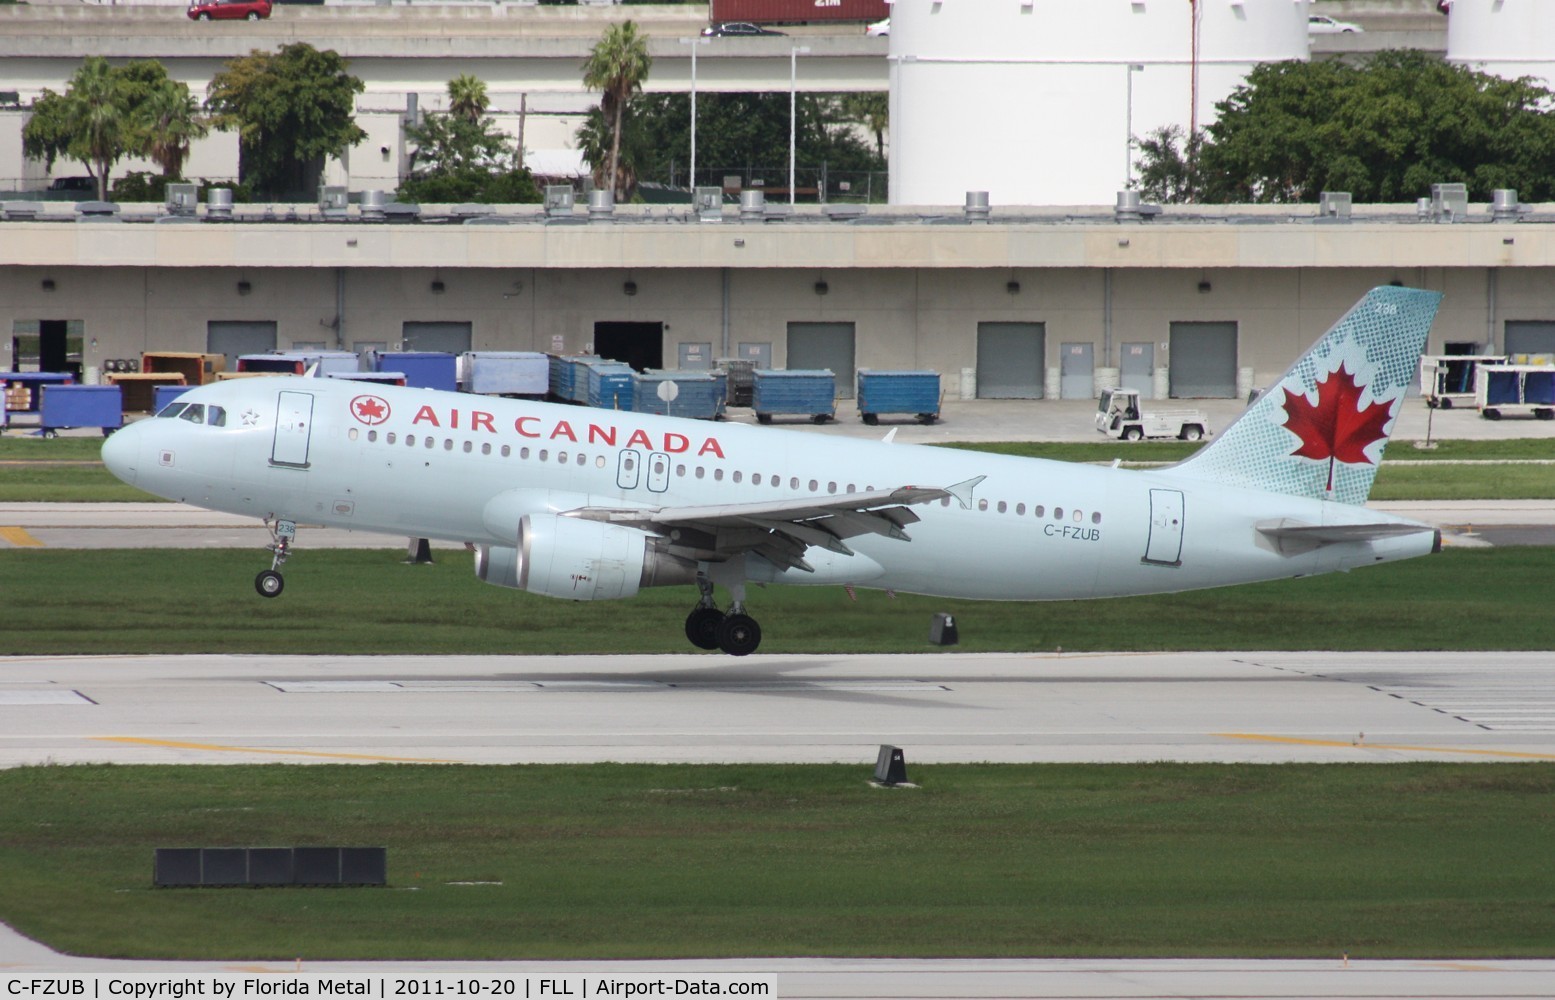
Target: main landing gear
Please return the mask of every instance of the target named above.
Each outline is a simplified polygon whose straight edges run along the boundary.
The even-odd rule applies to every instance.
[[[271,569],[260,572],[255,579],[255,588],[259,595],[268,598],[278,597],[284,589],[284,579],[278,568],[287,561],[296,531],[295,523],[287,520],[277,520],[273,526],[267,518],[266,526],[270,529],[273,541],[268,549],[274,553]]]
[[[697,581],[702,598],[686,619],[685,632],[692,644],[703,649],[719,649],[730,655],[743,656],[754,652],[760,644],[761,630],[755,619],[745,613],[743,580],[729,585],[733,600],[727,613],[720,611],[714,602],[712,581],[699,574]]]

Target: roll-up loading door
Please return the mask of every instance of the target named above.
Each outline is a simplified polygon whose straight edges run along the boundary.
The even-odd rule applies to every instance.
[[[981,322],[977,330],[977,397],[989,399],[1044,399],[1045,324],[1029,322]]]
[[[1170,326],[1170,345],[1168,358],[1169,394],[1171,398],[1232,398],[1236,397],[1237,351],[1237,324],[1233,322],[1172,322]]]

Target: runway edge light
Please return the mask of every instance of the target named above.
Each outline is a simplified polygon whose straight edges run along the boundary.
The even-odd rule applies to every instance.
[[[888,745],[880,745],[874,777],[875,783],[888,787],[908,784],[904,751],[900,748]]]

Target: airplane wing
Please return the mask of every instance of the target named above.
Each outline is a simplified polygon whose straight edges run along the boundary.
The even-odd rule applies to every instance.
[[[844,540],[869,533],[903,541],[911,541],[903,528],[921,519],[908,507],[954,497],[964,506],[970,505],[971,491],[983,477],[945,488],[906,486],[899,488],[741,504],[646,508],[585,507],[563,513],[568,516],[631,527],[667,538],[672,552],[701,561],[721,561],[744,552],[755,552],[778,567],[813,571],[802,555],[812,545],[845,555],[854,554]]]

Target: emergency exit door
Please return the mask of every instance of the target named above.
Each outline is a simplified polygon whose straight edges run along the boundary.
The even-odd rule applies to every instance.
[[[271,460],[272,464],[306,469],[309,463],[309,445],[311,433],[311,416],[314,398],[312,394],[292,391],[283,391],[278,394],[277,413]]]
[[[1151,521],[1144,562],[1174,566],[1181,565],[1181,554],[1183,535],[1184,499],[1181,491],[1154,489],[1150,491]]]

